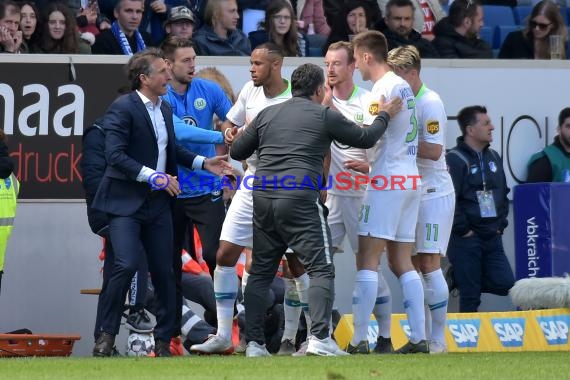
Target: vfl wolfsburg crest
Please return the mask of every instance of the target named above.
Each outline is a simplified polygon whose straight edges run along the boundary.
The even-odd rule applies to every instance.
[[[197,110],[201,110],[205,108],[206,106],[206,100],[203,98],[196,98],[194,102],[194,106]]]
[[[363,113],[359,112],[354,115],[354,120],[358,123],[362,123],[364,119],[364,117]]]

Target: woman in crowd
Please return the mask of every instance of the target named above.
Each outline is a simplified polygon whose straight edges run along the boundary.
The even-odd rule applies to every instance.
[[[91,54],[91,49],[89,44],[80,39],[75,18],[70,9],[65,5],[61,3],[49,3],[46,8],[42,19],[43,31],[39,41],[35,50],[36,53],[61,54]]]
[[[249,33],[249,39],[251,44],[252,50],[257,46],[265,42],[271,41],[281,47],[285,56],[306,56],[306,42],[304,36],[298,31],[295,19],[295,15],[291,3],[287,0],[272,0],[266,9],[265,20],[262,24],[263,29],[255,31]]]
[[[566,58],[566,43],[568,36],[568,31],[561,14],[558,5],[550,0],[543,0],[535,5],[528,19],[526,28],[522,30],[512,32],[508,34],[499,52],[498,58],[507,59],[550,59],[550,35],[561,35],[564,42],[562,56]]]
[[[39,11],[37,7],[34,2],[30,1],[26,1],[21,4],[21,11],[20,28],[22,32],[24,43],[26,46],[25,52],[29,52],[32,47],[37,43],[39,37],[40,29],[38,23],[39,15]]]
[[[323,48],[323,55],[325,55],[330,44],[340,41],[350,41],[352,37],[361,32],[373,29],[377,19],[381,18],[381,15],[375,14],[379,10],[371,10],[366,1],[356,0],[349,0],[345,2],[343,11],[334,18],[331,27],[331,31],[327,40]]]

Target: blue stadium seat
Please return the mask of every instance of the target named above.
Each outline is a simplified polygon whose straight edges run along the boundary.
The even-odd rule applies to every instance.
[[[512,32],[521,29],[521,27],[517,25],[500,25],[495,28],[494,39],[494,43],[493,48],[496,49],[500,49],[507,35]]]
[[[492,47],[493,47],[493,41],[494,27],[487,26],[483,26],[480,31],[480,33],[479,37],[486,42]]]
[[[487,26],[492,27],[500,25],[516,25],[512,9],[511,7],[501,6],[483,5],[484,19],[484,25]]]
[[[526,19],[530,14],[532,10],[533,6],[517,6],[513,8],[514,18],[515,16],[515,22],[519,25],[526,25]]]

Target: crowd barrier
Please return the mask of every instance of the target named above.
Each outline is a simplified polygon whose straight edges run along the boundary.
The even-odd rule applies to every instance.
[[[502,352],[525,351],[570,351],[568,339],[570,320],[570,309],[551,309],[544,310],[501,312],[461,313],[448,313],[445,334],[446,341],[449,352]],[[405,314],[393,314],[391,328],[392,341],[395,348],[403,346],[408,340],[410,328]],[[348,345],[353,334],[353,319],[351,314],[346,314],[341,319],[334,333],[335,338],[342,349]],[[378,328],[375,319],[371,316],[368,328],[368,338],[371,350],[375,345],[378,334]]]

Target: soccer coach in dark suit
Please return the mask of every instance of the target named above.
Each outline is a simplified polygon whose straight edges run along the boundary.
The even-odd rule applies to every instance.
[[[198,161],[195,155],[176,146],[171,108],[159,99],[166,91],[166,85],[170,77],[163,55],[158,49],[149,49],[133,55],[127,64],[128,76],[133,92],[118,98],[108,109],[104,119],[106,171],[93,201],[93,207],[108,213],[110,238],[115,252],[115,261],[108,285],[100,294],[101,332],[93,350],[93,356],[111,356],[115,337],[118,334],[124,301],[132,277],[145,253],[160,307],[156,315],[157,323],[154,331],[156,356],[170,356],[169,346],[173,331],[175,316],[175,280],[172,270],[173,233],[171,213],[172,201],[179,192],[177,178],[177,163],[190,167]]]

